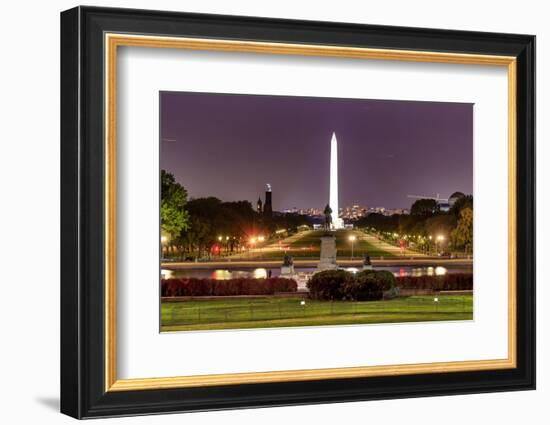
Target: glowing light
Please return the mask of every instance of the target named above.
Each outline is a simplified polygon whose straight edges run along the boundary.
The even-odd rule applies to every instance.
[[[260,242],[264,242],[265,241],[265,237],[263,236],[258,236],[257,240]]]
[[[222,236],[218,236],[218,240],[221,241],[222,240]]]
[[[445,238],[443,235],[438,235],[437,238],[438,241],[442,241],[446,239]]]
[[[253,244],[255,244],[257,240],[256,237],[251,237],[250,239],[250,243]]]
[[[213,271],[211,275],[211,278],[217,280],[224,280],[231,279],[232,277],[232,273],[228,270],[218,269],[214,271]]]
[[[267,270],[264,268],[258,268],[254,270],[252,274],[254,278],[258,278],[256,279],[263,278],[267,278]]]
[[[350,235],[349,238],[349,240],[353,242],[353,241],[357,241],[355,240],[357,239],[355,235]]]
[[[161,235],[161,243],[163,243],[163,244],[167,242],[168,242],[168,237],[163,235],[162,237]]]
[[[330,208],[332,211],[332,227],[335,229],[340,229],[344,227],[343,220],[339,218],[338,189],[338,144],[335,133],[333,131],[331,142],[330,165],[330,180],[329,203]]]
[[[161,272],[161,278],[164,279],[168,279],[174,277],[174,272],[171,270],[166,269],[162,269]]]
[[[435,268],[435,275],[437,276],[441,276],[446,275],[447,271],[448,270],[444,267],[439,266]]]

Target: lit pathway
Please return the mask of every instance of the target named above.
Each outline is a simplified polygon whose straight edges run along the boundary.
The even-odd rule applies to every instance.
[[[227,258],[234,259],[245,259],[249,258],[254,254],[271,252],[276,251],[281,251],[279,247],[286,247],[298,240],[302,238],[306,235],[312,231],[302,231],[288,237],[279,241],[275,241],[264,246],[259,248],[254,248],[244,252],[232,255]]]
[[[254,256],[276,252],[281,252],[281,257],[284,252],[284,247],[292,246],[293,243],[308,236],[308,234],[315,232],[310,230],[297,233],[286,238],[280,241],[276,241],[269,243],[264,246],[255,248],[236,254],[226,257],[226,260],[251,260]],[[350,230],[348,233],[356,235],[358,239],[366,242],[381,251],[387,252],[388,256],[393,255],[399,257],[425,257],[427,255],[407,249],[403,251],[398,247],[384,241],[380,240],[373,236],[358,230]],[[316,251],[314,255],[318,255],[318,251]]]
[[[418,252],[407,249],[403,251],[398,247],[381,240],[380,240],[374,236],[365,233],[361,233],[361,239],[362,239],[375,246],[381,250],[387,251],[396,256],[404,256],[425,257],[426,255]]]

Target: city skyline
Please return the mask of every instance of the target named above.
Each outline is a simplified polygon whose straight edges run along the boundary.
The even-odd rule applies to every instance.
[[[330,139],[334,131],[338,136],[340,205],[369,205],[391,209],[409,209],[414,200],[406,197],[410,194],[447,197],[456,191],[472,194],[473,143],[473,109],[471,104],[299,97],[162,92],[160,97],[161,109],[161,168],[173,174],[192,198],[215,196],[225,201],[248,200],[254,207],[259,195],[263,198],[267,182],[273,186],[273,210],[321,208],[329,202],[329,165]]]

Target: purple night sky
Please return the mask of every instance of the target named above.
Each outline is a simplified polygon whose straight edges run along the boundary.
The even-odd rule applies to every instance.
[[[473,104],[458,103],[366,100],[302,97],[238,95],[177,92],[161,92],[161,138],[160,167],[173,174],[193,198],[215,196],[225,201],[248,200],[254,205],[269,182],[273,190],[273,209],[324,207],[328,202],[330,141],[333,130],[338,138],[340,207],[357,204],[370,207],[409,208],[414,200],[407,198],[407,194],[449,197],[454,190],[471,194],[473,175]]]

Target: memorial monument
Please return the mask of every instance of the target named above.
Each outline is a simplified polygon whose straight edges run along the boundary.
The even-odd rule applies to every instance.
[[[283,261],[283,265],[281,267],[281,277],[291,276],[292,277],[295,273],[293,261],[293,257],[287,254],[284,257]]]
[[[335,235],[327,234],[321,237],[320,260],[317,267],[318,271],[338,269],[336,261],[337,252],[336,245],[336,240]]]
[[[362,269],[365,270],[372,270],[373,268],[371,262],[370,255],[369,257],[368,253],[367,253],[364,258],[363,265]]]
[[[344,228],[344,222],[339,216],[339,203],[338,196],[339,198],[338,187],[338,142],[335,133],[333,132],[331,143],[330,166],[330,174],[329,197],[329,205],[332,212],[332,229],[336,230]]]

